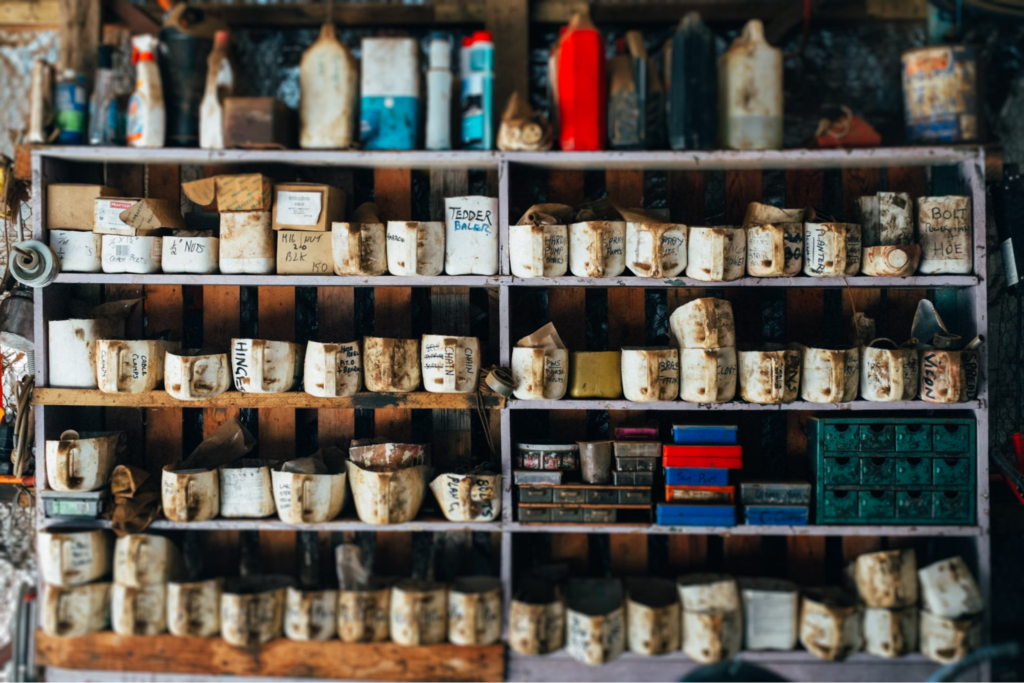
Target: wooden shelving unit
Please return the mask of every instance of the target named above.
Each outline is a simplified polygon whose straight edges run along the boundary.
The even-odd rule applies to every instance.
[[[315,286],[321,305],[320,340],[327,341],[354,313],[347,290],[374,287],[380,336],[407,336],[408,290],[428,288],[433,299],[466,287],[488,289],[495,361],[507,366],[516,335],[517,295],[547,287],[551,321],[586,319],[581,308],[588,292],[606,290],[619,325],[643,324],[644,289],[667,290],[670,313],[676,292],[713,289],[728,298],[771,291],[794,292],[796,311],[809,291],[845,297],[882,289],[910,297],[936,291],[959,310],[958,332],[966,337],[987,332],[984,152],[974,147],[933,147],[857,150],[794,150],[759,152],[671,152],[533,153],[196,150],[52,147],[33,152],[35,239],[45,240],[45,186],[121,173],[135,165],[149,165],[149,191],[153,192],[153,169],[176,168],[156,174],[166,192],[187,167],[209,175],[230,164],[231,172],[260,167],[308,169],[318,173],[373,173],[385,215],[396,219],[409,201],[407,185],[399,203],[390,196],[396,176],[408,184],[408,169],[429,170],[432,195],[456,194],[446,182],[472,170],[488,172],[500,201],[500,273],[492,277],[441,276],[437,278],[207,275],[119,275],[64,273],[36,298],[36,444],[70,427],[66,420],[84,405],[103,406],[116,413],[119,424],[131,424],[126,408],[145,408],[148,429],[177,431],[179,451],[181,409],[200,408],[215,421],[244,408],[259,409],[261,440],[295,439],[294,419],[280,432],[280,416],[298,409],[318,409],[321,434],[352,434],[344,410],[375,409],[379,428],[409,430],[410,409],[433,409],[435,425],[475,407],[475,396],[416,393],[403,395],[360,394],[350,399],[322,400],[300,392],[278,395],[228,393],[212,401],[183,404],[160,392],[128,397],[47,387],[47,322],[62,316],[70,287],[103,285],[111,296],[126,298],[147,290],[155,295],[200,286],[212,302],[245,287],[260,288],[260,324],[274,325],[280,300],[274,292]],[[500,565],[507,607],[513,593],[517,541],[551,533],[562,550],[581,547],[585,564],[587,539],[608,533],[617,565],[636,573],[635,555],[641,548],[645,564],[648,539],[667,537],[672,552],[710,536],[723,539],[726,557],[745,558],[749,543],[780,536],[790,552],[800,553],[796,567],[824,560],[824,537],[842,537],[845,549],[869,548],[876,537],[892,537],[897,544],[935,538],[967,553],[986,596],[990,588],[987,350],[982,346],[982,376],[977,402],[942,406],[925,402],[755,405],[739,401],[708,406],[676,401],[640,404],[619,400],[506,401],[487,391],[483,395],[500,453],[504,477],[502,520],[489,524],[456,524],[430,518],[392,527],[372,527],[350,518],[301,527],[274,520],[219,520],[187,525],[158,521],[153,530],[199,529],[224,534],[250,529],[286,551],[280,531],[385,532],[385,536],[424,531],[500,532]],[[836,410],[969,415],[978,419],[978,518],[973,526],[664,527],[653,525],[522,524],[516,521],[511,473],[518,425],[545,414],[568,434],[585,422],[585,411],[608,411],[619,418],[647,411],[693,415],[701,410],[721,420],[753,414],[789,420],[790,432],[803,414]],[[811,205],[820,200],[821,171],[840,172],[848,193],[878,191],[878,169],[888,169],[889,187],[927,195],[926,169],[934,167],[954,175],[960,193],[972,196],[976,246],[974,275],[917,276],[906,278],[746,278],[730,283],[710,283],[681,278],[655,280],[625,276],[607,279],[565,278],[524,280],[509,274],[508,226],[531,201],[524,185],[546,175],[552,185],[547,200],[571,203],[583,196],[583,171],[602,171],[617,179],[628,176],[633,186],[607,186],[627,202],[642,201],[643,171],[668,172],[671,193],[680,193],[680,222],[699,226],[704,217],[704,174],[725,172],[726,220],[752,200],[761,201],[761,173],[784,172],[787,205]],[[683,675],[694,664],[679,653],[651,659],[628,654],[605,667],[585,667],[562,652],[543,657],[507,656],[507,680],[671,680]],[[921,680],[936,668],[918,655],[889,661],[858,654],[843,663],[843,679]],[[817,661],[805,652],[745,653],[743,657],[797,679],[835,679],[839,665]],[[88,661],[69,652],[90,647],[62,648],[50,639],[40,646],[41,660],[52,666],[102,668],[111,658]],[[121,639],[109,633],[90,637],[112,657],[123,647],[146,653],[161,639]],[[328,676],[335,672],[259,668],[259,675]],[[341,644],[302,644],[319,658]],[[142,657],[129,657],[120,670],[142,670]],[[201,673],[257,673],[251,669],[217,670],[213,664]],[[158,461],[174,462],[179,456],[158,446]],[[211,316],[215,339],[232,336]],[[443,645],[430,653],[439,658],[459,649]],[[383,669],[353,678],[394,677]],[[37,460],[38,482],[46,482],[42,458]],[[439,677],[459,678],[459,673],[430,669]],[[438,304],[434,324],[450,310]],[[164,324],[165,313],[158,313],[151,327]],[[40,517],[39,528],[55,524]],[[161,660],[169,673],[176,663]]]

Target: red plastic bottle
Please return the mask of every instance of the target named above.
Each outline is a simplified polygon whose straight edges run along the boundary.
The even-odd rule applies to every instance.
[[[566,151],[598,151],[606,149],[607,125],[607,76],[604,39],[594,26],[586,12],[581,12],[574,16],[563,36],[558,48],[557,87],[559,134],[561,148]]]

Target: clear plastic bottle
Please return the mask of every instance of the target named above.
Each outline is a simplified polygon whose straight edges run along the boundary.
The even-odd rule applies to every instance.
[[[152,35],[139,35],[132,38],[133,48],[133,61],[136,67],[136,86],[129,102],[128,113],[127,142],[129,146],[155,148],[163,147],[165,143],[166,115],[162,84],[156,58],[159,41]]]

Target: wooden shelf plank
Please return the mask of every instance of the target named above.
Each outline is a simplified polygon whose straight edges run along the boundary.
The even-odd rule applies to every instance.
[[[909,536],[936,537],[974,537],[986,535],[986,530],[978,526],[909,525],[905,526],[890,525],[817,525],[801,526],[739,525],[732,527],[650,525],[624,523],[608,524],[594,524],[523,523],[513,522],[502,525],[502,531],[534,533],[588,533],[592,534],[621,533],[652,535],[686,535],[755,536]]]
[[[422,392],[400,393],[380,393],[362,392],[346,398],[323,398],[296,391],[274,394],[263,394],[228,391],[213,399],[194,401],[179,401],[164,391],[156,391],[133,394],[119,394],[105,393],[95,389],[82,389],[42,387],[34,389],[33,405],[92,406],[146,408],[222,408],[235,407],[258,408],[344,408],[367,409],[473,409],[477,403],[477,394],[449,394]],[[505,399],[484,387],[481,392],[484,408],[499,409],[504,407]]]
[[[289,679],[304,678],[407,681],[504,681],[505,644],[486,646],[460,646],[449,644],[415,647],[405,647],[392,643],[343,643],[338,640],[305,642],[278,639],[253,652],[231,646],[220,638],[177,637],[170,635],[146,636],[122,636],[106,631],[71,639],[51,637],[40,630],[36,632],[36,658],[39,665],[84,670],[135,671],[202,675],[269,676]]]
[[[507,408],[515,410],[601,410],[672,411],[868,411],[888,412],[914,410],[918,411],[933,410],[984,410],[980,401],[951,404],[935,404],[920,400],[886,403],[863,401],[834,404],[823,404],[800,401],[784,404],[757,404],[740,401],[712,404],[704,404],[682,401],[634,402],[623,399],[609,400],[595,399],[522,400],[512,398],[507,401]]]
[[[234,519],[220,518],[199,522],[176,522],[164,519],[155,520],[148,529],[155,530],[244,530],[267,531],[372,531],[377,532],[402,531],[406,532],[417,531],[431,532],[436,531],[501,531],[499,522],[484,523],[452,522],[439,518],[427,519],[417,519],[407,523],[391,525],[371,525],[354,518],[337,519],[320,523],[294,524],[284,522],[275,517],[260,519]],[[45,528],[111,528],[110,520],[76,520],[51,518],[42,520],[41,526]]]

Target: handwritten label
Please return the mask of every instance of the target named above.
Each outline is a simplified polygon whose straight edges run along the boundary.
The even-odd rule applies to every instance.
[[[245,339],[236,339],[233,351],[233,365],[234,383],[237,390],[244,391],[244,387],[248,385],[249,372],[251,359],[250,348],[250,341]]]
[[[331,237],[331,233],[317,233],[297,231],[279,231],[278,236],[278,252],[277,259],[280,272],[287,273],[329,274],[333,273],[333,259]]]
[[[489,209],[472,209],[456,205],[448,207],[448,218],[455,232],[481,232],[488,236],[494,234],[494,219],[493,212]]]

